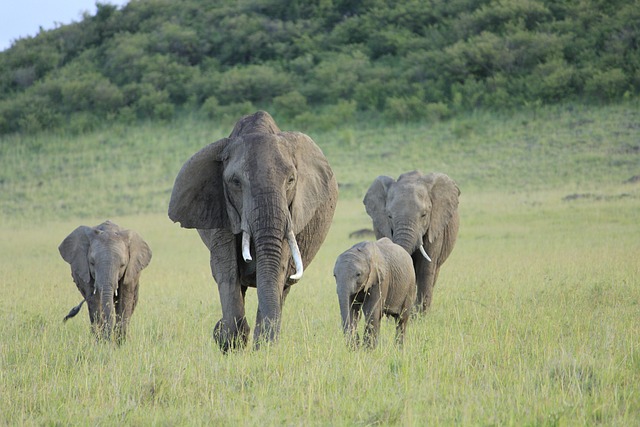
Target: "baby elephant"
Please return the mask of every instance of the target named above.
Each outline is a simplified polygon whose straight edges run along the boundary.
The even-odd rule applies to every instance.
[[[148,245],[137,232],[121,228],[113,222],[107,221],[95,227],[81,226],[77,228],[63,240],[58,249],[63,259],[70,264],[72,277],[84,299],[78,306],[74,307],[64,320],[76,315],[85,301],[87,302],[92,330],[98,339],[110,339],[114,326],[116,340],[121,343],[126,337],[127,326],[138,300],[138,288],[141,271],[150,263],[152,253]]]
[[[349,345],[355,347],[360,343],[356,330],[361,308],[364,312],[366,323],[364,334],[364,345],[373,349],[377,344],[377,336],[379,332],[381,319],[383,314],[394,317],[396,321],[396,342],[402,344],[405,330],[416,296],[416,284],[412,258],[404,249],[387,238],[384,237],[374,242],[360,242],[343,253],[337,258],[334,271],[342,319],[343,329]]]

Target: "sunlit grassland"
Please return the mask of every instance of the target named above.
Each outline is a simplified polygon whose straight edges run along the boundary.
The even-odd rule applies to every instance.
[[[136,172],[115,162],[94,169],[102,135],[77,139],[51,138],[63,151],[52,150],[42,139],[40,151],[26,150],[18,157],[5,139],[3,145],[2,222],[0,226],[0,424],[127,425],[488,425],[637,425],[640,415],[640,184],[622,183],[640,172],[638,110],[607,108],[596,110],[550,112],[523,125],[523,113],[514,123],[491,116],[437,124],[423,145],[417,135],[428,126],[373,130],[340,129],[320,136],[341,185],[341,200],[327,241],[285,302],[280,343],[256,352],[249,350],[223,356],[210,336],[221,312],[206,252],[195,231],[180,229],[164,213],[175,170],[193,150],[230,132],[222,129],[214,137],[201,126],[179,140],[167,129],[140,128],[120,131],[124,146],[104,150],[119,159],[146,152],[130,162],[141,167]],[[373,351],[348,351],[343,341],[332,269],[337,255],[358,241],[347,238],[350,231],[371,226],[360,199],[370,180],[382,173],[393,175],[415,168],[448,172],[461,185],[461,227],[457,246],[442,270],[430,313],[409,323],[404,348],[394,346],[392,321],[384,321],[379,348]],[[142,275],[140,301],[132,320],[129,339],[121,348],[93,342],[86,309],[64,325],[61,318],[81,299],[57,250],[58,243],[79,224],[95,225],[107,218],[140,232],[154,251],[152,262]],[[255,290],[247,293],[249,322],[253,326],[257,304]],[[112,180],[131,198],[129,207],[119,206]],[[458,128],[479,145],[467,146]],[[18,146],[32,147],[35,140],[20,139]],[[42,171],[42,185],[33,180],[37,170]],[[90,189],[95,182],[103,183],[94,195]],[[579,139],[574,121],[583,123]],[[22,181],[12,178],[21,170]]]

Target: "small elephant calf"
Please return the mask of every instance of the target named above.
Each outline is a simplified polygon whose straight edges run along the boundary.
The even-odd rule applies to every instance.
[[[137,303],[140,272],[150,263],[152,253],[148,245],[137,232],[121,228],[110,220],[94,227],[82,226],[77,228],[63,240],[58,249],[63,259],[70,264],[72,277],[84,300],[65,317],[65,321],[78,313],[83,303],[87,302],[92,330],[97,338],[110,339],[112,331],[115,327],[116,341],[121,342],[126,338],[127,326]]]
[[[364,345],[370,348],[376,347],[382,314],[396,318],[396,342],[401,345],[403,341],[406,325],[411,313],[416,296],[416,280],[411,256],[404,249],[387,238],[385,237],[373,242],[360,242],[341,254],[336,260],[334,271],[342,319],[343,330],[349,345],[355,347],[360,343],[356,330],[361,308],[364,313],[366,322],[364,334]]]

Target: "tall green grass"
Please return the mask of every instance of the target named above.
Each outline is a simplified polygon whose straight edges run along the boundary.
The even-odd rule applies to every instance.
[[[464,191],[482,192],[493,191],[527,192],[552,188],[568,191],[592,191],[611,184],[618,184],[639,173],[640,106],[635,102],[598,108],[569,105],[545,109],[498,114],[479,112],[444,122],[379,127],[376,123],[362,122],[357,125],[320,132],[303,128],[323,149],[336,173],[342,199],[361,198],[373,179],[380,174],[396,176],[407,170],[440,171],[450,174]],[[64,134],[29,136],[17,135],[0,139],[0,218],[6,221],[25,219],[51,220],[78,217],[165,212],[174,179],[181,165],[198,149],[229,134],[233,125],[198,121],[188,118],[169,124],[149,124],[130,128],[114,126],[81,137]],[[285,121],[278,121],[281,129],[290,130],[290,125]]]
[[[2,141],[2,215],[0,247],[0,424],[15,425],[369,425],[636,425],[640,416],[640,226],[640,184],[623,184],[628,177],[640,173],[638,145],[637,110],[619,106],[578,112],[589,134],[579,143],[565,111],[518,113],[512,119],[490,115],[428,126],[410,126],[393,129],[342,129],[317,136],[342,185],[337,212],[326,242],[286,301],[280,342],[257,352],[249,350],[223,356],[210,336],[221,311],[216,288],[210,274],[207,251],[194,230],[182,230],[163,213],[174,175],[184,159],[204,143],[229,133],[223,129],[213,137],[204,125],[175,124],[184,132],[146,127],[120,130],[122,145],[108,152],[141,167],[134,172],[117,160],[97,168],[94,157],[103,155],[98,134],[66,140],[61,136],[42,138],[40,151],[32,149],[38,141],[18,138]],[[409,323],[404,348],[395,347],[393,321],[383,322],[379,347],[373,351],[348,351],[343,341],[332,269],[336,256],[355,242],[348,233],[371,225],[360,200],[369,180],[381,173],[395,174],[414,168],[447,172],[461,184],[461,227],[457,246],[442,270],[430,313]],[[61,318],[80,300],[67,264],[59,257],[57,246],[78,224],[95,225],[107,218],[140,232],[155,252],[141,279],[140,301],[132,320],[129,339],[122,347],[93,342],[86,309],[64,325]],[[112,180],[132,197],[130,205],[119,209]],[[253,326],[257,304],[256,293],[247,293],[249,322]],[[465,138],[454,135],[476,122]],[[37,170],[43,182],[41,188],[32,183]],[[103,184],[95,194],[89,190],[95,181]],[[53,200],[62,200],[69,208],[56,207]],[[528,140],[538,141],[530,151],[526,150]],[[550,141],[545,129],[558,134]]]

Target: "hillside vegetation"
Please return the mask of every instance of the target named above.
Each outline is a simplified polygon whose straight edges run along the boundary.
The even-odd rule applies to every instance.
[[[640,173],[640,109],[637,101],[613,106],[593,108],[572,104],[499,114],[483,112],[470,113],[442,122],[383,126],[369,122],[343,125],[327,131],[296,129],[292,120],[276,119],[282,130],[306,130],[323,150],[336,174],[340,188],[340,200],[362,199],[369,185],[379,175],[384,174],[397,177],[400,173],[414,169],[445,172],[457,181],[464,194],[493,192],[525,194],[553,190],[558,198],[575,193],[591,193],[622,186],[618,193],[626,193],[635,189],[634,184],[622,184]],[[13,135],[0,138],[0,218],[8,222],[148,213],[165,213],[175,177],[183,163],[195,152],[209,143],[229,135],[234,123],[184,118],[171,123],[133,126],[118,125],[83,135],[62,132],[55,135]]]
[[[36,37],[17,40],[10,49],[0,53],[0,133],[32,132],[63,127],[76,133],[93,129],[106,121],[129,123],[142,119],[170,120],[186,110],[217,119],[238,116],[261,107],[300,126],[334,127],[336,121],[364,115],[388,122],[438,120],[480,107],[499,108],[548,104],[574,99],[603,102],[636,96],[640,89],[640,9],[635,1],[567,0],[320,0],[283,2],[276,0],[221,0],[213,2],[198,0],[133,0],[122,8],[99,2],[95,16],[87,15],[79,22],[40,32]],[[318,123],[317,112],[328,118]]]

